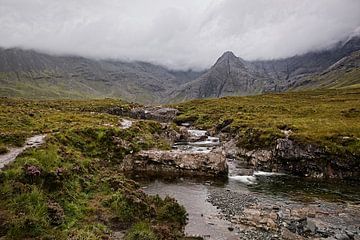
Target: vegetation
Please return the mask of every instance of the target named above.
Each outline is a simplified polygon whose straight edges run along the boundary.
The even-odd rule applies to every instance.
[[[112,231],[127,230],[125,239],[184,239],[183,228],[186,222],[186,211],[173,199],[148,196],[141,191],[137,183],[126,178],[118,169],[119,163],[129,154],[145,149],[155,148],[166,149],[170,147],[166,140],[160,123],[153,121],[138,120],[128,129],[120,128],[122,117],[109,114],[110,110],[115,109],[125,112],[136,105],[117,100],[32,100],[0,98],[0,153],[6,153],[9,148],[23,145],[27,137],[47,132],[46,143],[37,149],[28,149],[13,162],[0,172],[0,235],[8,239],[108,239]],[[297,92],[246,97],[227,97],[219,99],[208,99],[196,100],[175,105],[181,112],[175,122],[191,122],[199,128],[225,132],[237,137],[240,145],[249,149],[256,148],[272,147],[277,137],[284,137],[283,130],[292,130],[290,137],[300,143],[320,145],[331,153],[360,155],[360,88],[355,87],[341,90],[321,90],[309,92]]]
[[[176,119],[177,123],[186,122],[192,122],[198,127],[206,129],[222,130],[238,136],[240,145],[249,149],[263,147],[269,147],[275,145],[275,138],[284,137],[282,130],[292,130],[290,137],[300,143],[319,145],[331,153],[360,155],[360,87],[338,90],[322,90],[303,92],[293,92],[277,94],[268,94],[245,97],[226,97],[219,99],[201,99],[173,105],[182,112]]]
[[[118,169],[118,165],[126,155],[144,149],[155,148],[166,149],[170,147],[162,136],[162,129],[159,123],[152,121],[136,121],[131,128],[123,129],[119,127],[121,118],[105,113],[108,109],[114,107],[128,109],[131,105],[122,101],[114,100],[71,101],[67,100],[40,101],[1,98],[0,103],[0,143],[4,148],[22,145],[27,137],[39,133],[47,133],[46,143],[39,148],[27,150],[13,162],[0,172],[0,236],[11,239],[108,239],[112,231],[128,230],[126,239],[177,239],[183,237],[183,230],[186,220],[186,211],[173,199],[148,196],[141,191],[137,183],[126,178]]]

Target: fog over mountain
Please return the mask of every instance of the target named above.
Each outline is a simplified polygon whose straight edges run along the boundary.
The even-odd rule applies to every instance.
[[[0,47],[20,47],[58,54],[68,54],[99,58],[115,58],[123,60],[138,60],[156,63],[177,69],[200,69],[209,68],[217,57],[227,50],[233,51],[235,55],[247,60],[282,58],[330,47],[340,40],[345,40],[349,35],[359,33],[360,19],[360,0],[305,0],[301,1],[289,0],[167,0],[112,0],[102,1],[90,0],[64,1],[46,0],[0,0]]]

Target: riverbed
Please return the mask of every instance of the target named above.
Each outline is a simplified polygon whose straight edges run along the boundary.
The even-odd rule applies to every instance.
[[[228,180],[209,180],[190,178],[172,178],[141,181],[143,190],[150,195],[171,196],[178,200],[186,209],[189,215],[185,233],[192,236],[200,236],[206,239],[303,239],[360,239],[360,192],[357,183],[338,181],[334,182],[305,179],[281,173],[275,173],[255,171],[233,159],[227,159],[229,169]],[[207,139],[188,144],[184,143],[174,145],[175,148],[180,148],[186,151],[205,151],[209,152],[220,144],[217,138],[209,136]],[[207,133],[193,130],[192,134],[196,136]]]

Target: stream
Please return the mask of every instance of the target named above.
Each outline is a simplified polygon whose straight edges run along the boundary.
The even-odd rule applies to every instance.
[[[25,141],[25,145],[22,147],[12,148],[11,147],[7,153],[0,155],[0,169],[4,168],[6,165],[15,160],[15,158],[25,150],[28,148],[35,147],[37,147],[43,144],[45,139],[46,135],[36,135],[34,136],[29,138]]]
[[[295,239],[299,236],[311,239],[360,239],[360,193],[357,183],[341,182],[342,181],[332,182],[304,179],[280,173],[256,171],[247,166],[232,159],[227,159],[229,170],[228,179],[223,181],[188,178],[156,179],[140,181],[143,189],[147,194],[173,197],[186,208],[188,215],[188,223],[185,228],[185,234],[193,236],[200,236],[206,239],[214,239],[218,240],[233,239]],[[199,140],[192,142],[183,142],[175,143],[173,148],[192,152],[206,152],[210,154],[213,149],[221,145],[219,138],[208,136],[207,131],[197,130],[189,130],[189,134]]]

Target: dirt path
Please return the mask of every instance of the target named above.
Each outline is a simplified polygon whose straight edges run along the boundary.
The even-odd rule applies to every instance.
[[[35,147],[37,147],[44,143],[44,140],[46,135],[36,135],[32,137],[31,137],[26,140],[25,146],[17,148],[12,148],[8,153],[1,155],[0,156],[0,169],[1,169],[8,164],[13,161],[14,161],[17,156],[21,153],[28,148]]]

